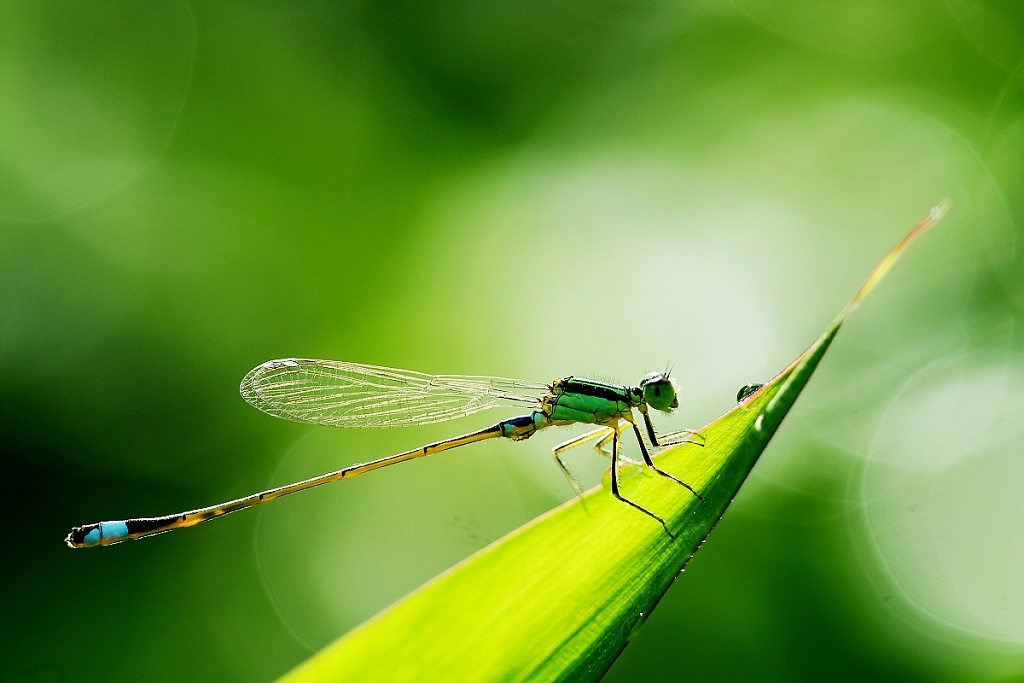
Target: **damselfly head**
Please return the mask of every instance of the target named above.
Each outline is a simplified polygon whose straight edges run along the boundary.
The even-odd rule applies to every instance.
[[[678,400],[675,386],[666,374],[658,372],[652,372],[644,377],[640,385],[646,403],[653,408],[660,411],[668,412],[678,407]]]

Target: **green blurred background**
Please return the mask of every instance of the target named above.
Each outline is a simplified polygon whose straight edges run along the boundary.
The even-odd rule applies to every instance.
[[[548,449],[567,433],[543,434],[524,444],[489,443],[404,465],[189,530],[111,548],[72,552],[61,541],[72,524],[172,512],[218,502],[483,426],[501,414],[391,432],[318,429],[272,419],[245,405],[236,389],[246,370],[272,357],[324,357],[446,373],[494,374],[545,380],[576,373],[628,382],[671,363],[682,386],[682,409],[664,427],[699,426],[729,408],[740,385],[773,376],[819,334],[881,255],[941,198],[953,200],[951,215],[913,250],[853,318],[717,530],[610,672],[609,681],[742,680],[1024,681],[1024,502],[1022,325],[1024,265],[1017,251],[1024,209],[1024,8],[991,0],[636,2],[442,2],[261,3],[7,2],[0,4],[0,432],[3,527],[2,681],[269,680],[468,554],[572,496]],[[581,480],[596,486],[605,463],[588,451],[569,458]]]

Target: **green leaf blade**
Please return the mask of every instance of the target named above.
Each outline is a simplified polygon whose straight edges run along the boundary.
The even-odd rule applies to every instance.
[[[687,443],[667,448],[657,456],[658,466],[687,482],[703,495],[703,502],[674,482],[633,466],[620,471],[621,493],[663,518],[676,536],[672,540],[657,522],[614,498],[602,485],[536,519],[465,560],[334,643],[289,674],[288,681],[591,681],[601,678],[717,523],[822,359],[844,321],[914,239],[939,220],[945,207],[939,207],[907,234],[877,265],[852,300],[815,343],[765,386],[701,430],[705,446]]]

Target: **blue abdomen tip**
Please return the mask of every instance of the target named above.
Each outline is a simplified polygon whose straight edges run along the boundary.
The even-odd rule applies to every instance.
[[[99,526],[99,535],[102,540],[106,542],[115,542],[126,539],[129,533],[126,522],[121,521],[114,522],[102,522]]]
[[[102,536],[98,526],[90,531],[82,537],[82,543],[87,547],[95,546],[99,544]]]

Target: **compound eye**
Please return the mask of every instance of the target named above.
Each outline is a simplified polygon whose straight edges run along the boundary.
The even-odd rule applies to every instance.
[[[644,376],[640,383],[640,387],[644,387],[649,384],[661,382],[665,379],[662,373],[658,372],[651,372]]]
[[[641,385],[644,393],[644,398],[648,405],[657,410],[664,411],[669,411],[678,406],[678,401],[676,395],[675,389],[670,380],[657,373],[653,373],[645,378]]]

